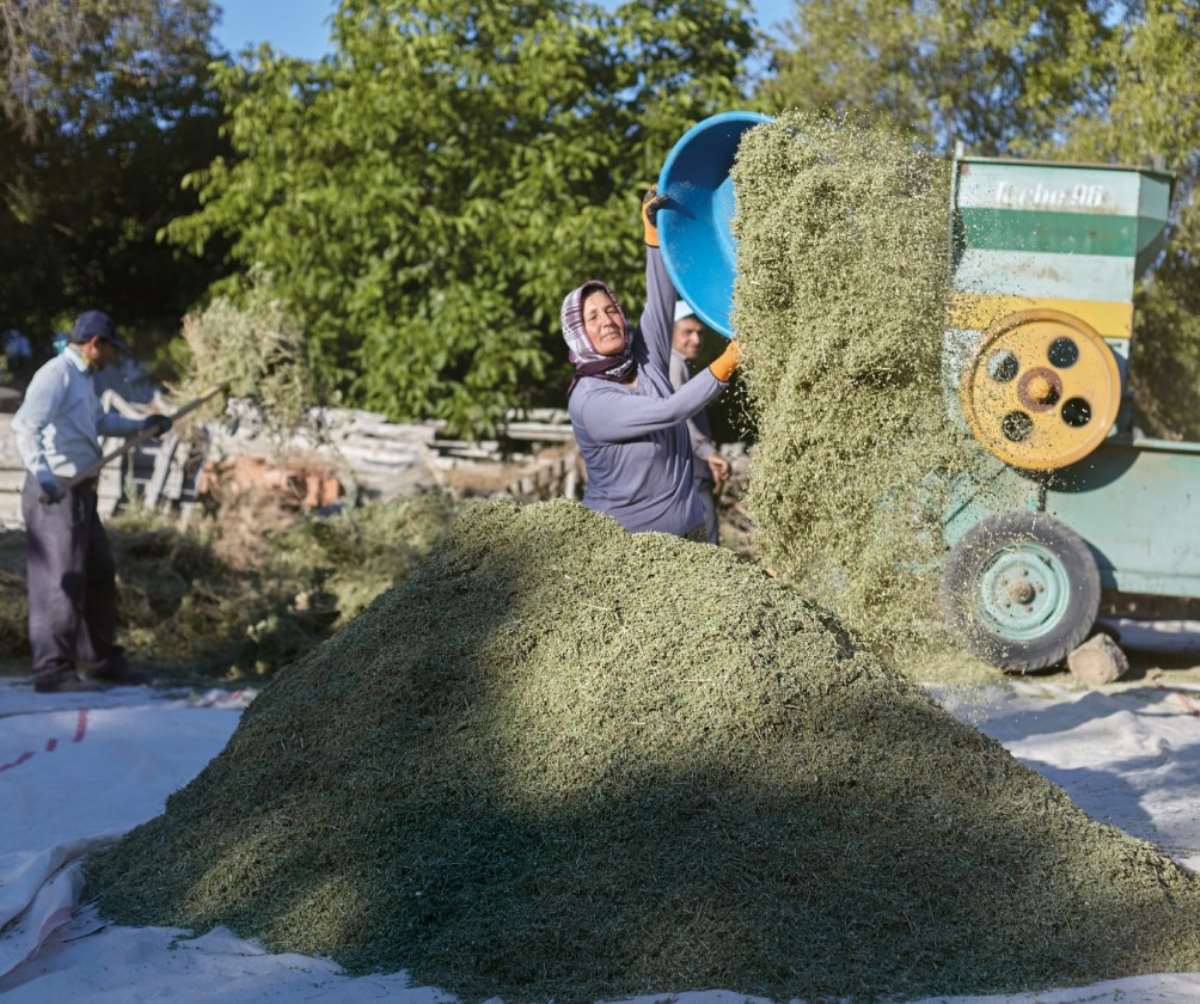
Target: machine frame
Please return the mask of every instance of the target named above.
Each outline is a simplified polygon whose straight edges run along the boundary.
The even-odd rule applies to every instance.
[[[1013,309],[1062,311],[1099,323],[1120,375],[1121,399],[1116,419],[1095,448],[1071,464],[1046,471],[1020,470],[988,455],[981,471],[957,484],[943,524],[949,550],[943,578],[943,607],[951,624],[980,656],[1008,669],[1026,671],[1054,664],[1093,630],[1101,588],[1143,594],[1200,598],[1200,444],[1144,437],[1133,425],[1129,381],[1134,281],[1152,267],[1163,246],[1173,178],[1160,170],[965,156],[959,146],[953,158],[951,200],[952,286],[968,307],[957,316],[979,315],[979,301],[989,298]],[[984,165],[991,178],[1025,174],[1025,190],[992,181],[988,196],[1003,204],[1006,194],[1022,208],[986,232],[989,210],[968,210],[961,203],[961,178],[975,165]],[[958,380],[973,352],[983,350],[985,333],[952,325],[945,334],[946,401],[953,416],[966,425]],[[1127,189],[1136,182],[1138,214],[1132,219],[1113,210],[1107,189],[1095,180],[1108,177]],[[1018,248],[993,257],[981,293],[977,279],[986,253],[969,253],[1006,240]],[[1095,570],[1080,566],[1071,553],[1071,537],[1083,542]],[[1073,215],[1056,212],[1065,192],[1077,199]],[[1015,513],[1028,514],[1019,531],[1010,517]],[[1084,602],[1064,602],[1082,592]],[[975,555],[968,563],[962,552],[969,548]],[[1038,535],[1048,530],[1050,543]]]

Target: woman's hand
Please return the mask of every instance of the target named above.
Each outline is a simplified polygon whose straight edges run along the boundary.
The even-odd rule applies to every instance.
[[[728,346],[720,356],[707,367],[716,379],[723,383],[728,383],[741,360],[741,351],[737,339],[730,341]]]
[[[658,210],[668,203],[668,197],[658,194],[656,187],[651,187],[642,198],[641,213],[644,231],[644,239],[647,246],[652,247],[659,247],[660,243],[656,225],[656,215]]]

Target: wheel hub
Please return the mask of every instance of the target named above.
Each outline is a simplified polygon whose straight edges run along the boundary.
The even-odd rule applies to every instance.
[[[1012,640],[1027,640],[1039,636],[1052,628],[1064,614],[1069,596],[1069,583],[1066,571],[1057,557],[1048,550],[1032,543],[1021,543],[998,553],[980,577],[979,611],[999,635]]]

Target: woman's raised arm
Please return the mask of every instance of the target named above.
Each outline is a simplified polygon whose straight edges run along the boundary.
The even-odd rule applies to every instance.
[[[656,211],[666,201],[652,188],[644,198],[642,204],[642,215],[646,248],[646,302],[639,324],[647,355],[646,362],[668,376],[674,312],[677,294],[663,262],[655,220]]]

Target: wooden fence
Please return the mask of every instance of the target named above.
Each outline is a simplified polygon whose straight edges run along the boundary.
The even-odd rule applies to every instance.
[[[433,421],[414,424],[390,423],[381,414],[349,409],[317,409],[311,415],[311,429],[282,441],[270,435],[260,416],[248,402],[232,402],[225,421],[172,431],[160,441],[146,444],[104,470],[99,487],[102,514],[112,514],[124,499],[137,498],[145,505],[189,515],[204,484],[203,472],[234,458],[250,455],[269,459],[272,464],[328,467],[340,481],[345,494],[353,498],[387,499],[434,486],[455,493],[472,492],[471,483],[488,484],[487,474],[496,486],[488,494],[505,493],[523,498],[576,497],[583,475],[568,417],[564,411],[548,409],[512,412],[493,440],[465,441],[447,436],[445,423]],[[21,524],[20,495],[24,474],[12,431],[10,414],[0,414],[0,526]],[[117,408],[128,415],[139,410],[118,400]]]

